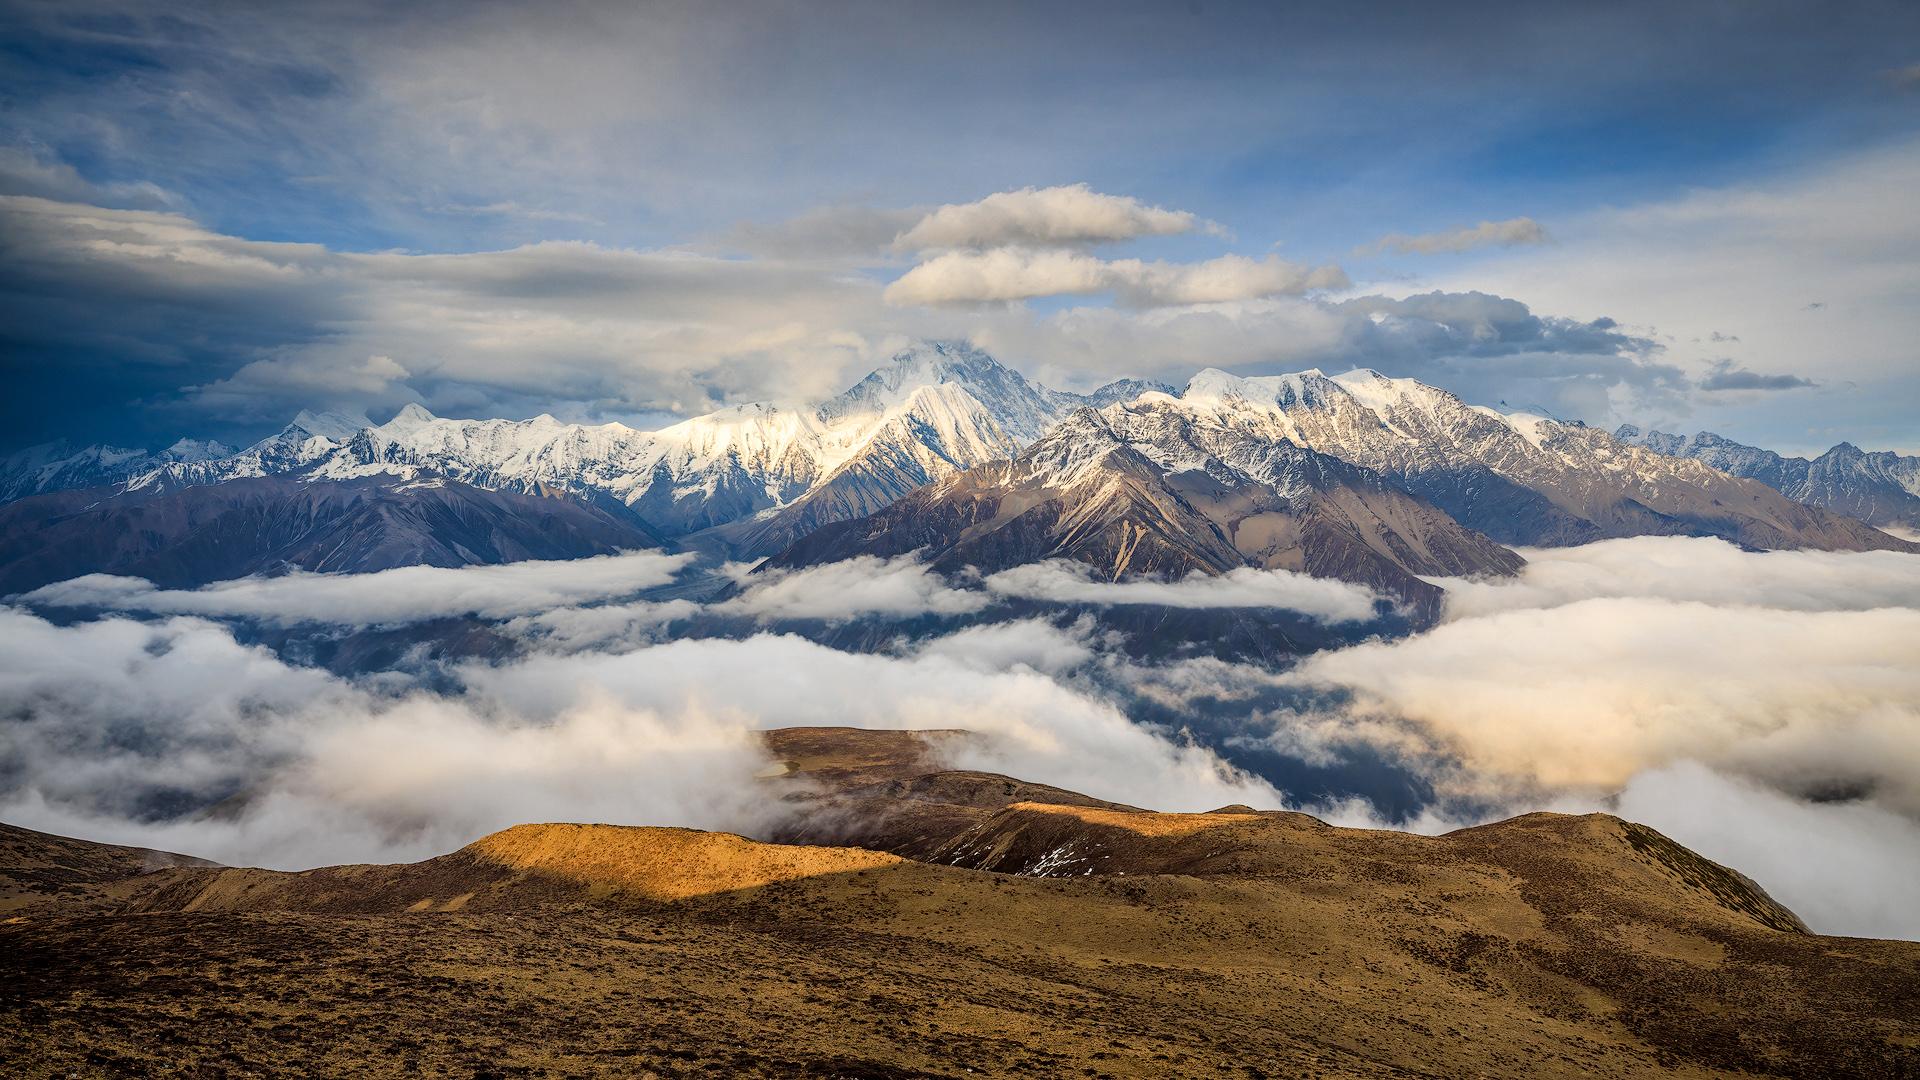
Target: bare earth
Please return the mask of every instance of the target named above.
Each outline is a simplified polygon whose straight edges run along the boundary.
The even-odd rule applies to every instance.
[[[940,770],[939,749],[957,737],[812,729],[769,733],[796,816],[779,845],[696,831],[592,825],[521,825],[425,863],[280,873],[190,865],[190,859],[0,828],[0,1073],[10,1076],[268,1075],[950,1077],[970,1076],[1636,1076],[1647,1075],[1920,1076],[1920,944],[1814,936],[1753,884],[1646,829],[1608,816],[1533,815],[1437,838],[1334,828],[1302,815],[1230,808],[1204,815],[1155,814],[1002,777]]]

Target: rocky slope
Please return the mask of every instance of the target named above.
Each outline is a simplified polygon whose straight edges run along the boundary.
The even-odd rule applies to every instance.
[[[0,507],[0,596],[91,573],[139,576],[163,586],[180,587],[290,569],[324,572],[363,572],[409,565],[456,566],[535,559],[566,559],[660,545],[661,539],[639,523],[565,496],[492,491],[440,478],[413,480],[376,476],[334,483],[311,483],[280,476],[243,478],[211,486],[136,489],[97,488],[40,495]]]
[[[1786,457],[1767,450],[1734,442],[1707,431],[1688,437],[1656,431],[1643,432],[1629,424],[1615,431],[1614,438],[1663,454],[1696,460],[1727,474],[1758,481],[1795,500],[1872,524],[1920,528],[1920,457],[1901,455],[1888,451],[1868,452],[1843,441],[1816,458]]]
[[[1178,400],[1211,452],[1233,466],[1258,461],[1267,446],[1287,441],[1372,470],[1446,511],[1460,522],[1506,544],[1553,546],[1636,535],[1711,535],[1760,549],[1920,550],[1850,518],[1796,502],[1764,484],[1727,475],[1703,463],[1657,453],[1583,424],[1471,406],[1435,387],[1362,369],[1330,378],[1317,371],[1263,378],[1241,378],[1211,369],[1194,377]]]
[[[861,555],[896,556],[918,551],[937,569],[954,572],[970,568],[989,573],[1050,558],[1085,563],[1108,581],[1138,575],[1175,578],[1251,567],[1286,570],[1362,584],[1432,615],[1442,594],[1419,575],[1512,574],[1523,560],[1369,471],[1281,440],[1242,443],[1232,464],[1211,452],[1215,444],[1177,400],[1153,393],[1134,402],[1078,412],[1013,460],[982,466],[922,489],[870,517],[823,527],[769,561],[774,568],[816,565]]]
[[[1607,816],[1534,815],[1437,837],[1335,828],[1303,815],[1228,807],[1206,814],[1155,814],[1064,792],[1049,800],[997,801],[979,779],[948,782],[937,761],[941,737],[819,731],[776,734],[794,769],[769,784],[811,800],[855,795],[839,809],[865,818],[868,848],[774,845],[722,834],[599,825],[522,825],[426,863],[286,872],[180,867],[133,872],[86,896],[48,892],[0,923],[0,1058],[12,1075],[196,1072],[943,1077],[974,1075],[1243,1076],[1905,1076],[1920,1066],[1920,944],[1813,936],[1754,884],[1645,828]],[[878,849],[931,828],[927,792],[964,812],[924,860]],[[1052,790],[997,776],[1019,794]]]

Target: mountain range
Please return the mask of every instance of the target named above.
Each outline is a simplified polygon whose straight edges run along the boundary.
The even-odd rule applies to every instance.
[[[971,566],[987,574],[1046,559],[1066,559],[1089,565],[1110,581],[1141,574],[1162,577],[1225,573],[1242,566],[1285,570],[1350,581],[1398,598],[1429,617],[1437,612],[1443,591],[1418,576],[1513,575],[1524,562],[1518,555],[1454,521],[1432,505],[1389,485],[1376,473],[1286,441],[1265,441],[1232,464],[1209,452],[1179,400],[1152,392],[1130,403],[1082,409],[1011,461],[989,463],[914,491],[873,515],[821,527],[768,562],[771,567],[799,567],[864,555],[891,557],[921,550],[936,569],[955,572]]]
[[[213,485],[169,489],[156,485],[103,497],[99,488],[52,493],[0,506],[0,596],[91,573],[137,576],[170,588],[297,569],[316,572],[367,572],[409,565],[453,566],[577,558],[661,545],[664,540],[639,522],[562,495],[489,490],[439,477],[365,476],[332,483],[305,483],[288,476],[251,476]]]
[[[561,498],[594,511],[568,527],[600,544],[671,544],[721,557],[801,565],[862,554],[930,548],[942,567],[972,558],[994,568],[1036,558],[1074,558],[1108,574],[1218,572],[1249,565],[1347,578],[1429,610],[1438,597],[1420,576],[1512,572],[1518,558],[1499,545],[1554,546],[1632,535],[1716,535],[1751,548],[1920,549],[1851,517],[1797,500],[1801,491],[1730,460],[1677,450],[1661,438],[1471,405],[1442,389],[1364,369],[1330,377],[1317,370],[1252,379],[1204,369],[1181,387],[1125,379],[1083,396],[1042,387],[965,342],[925,342],[904,350],[843,393],[820,403],[739,405],[651,432],[616,423],[444,419],[412,404],[381,425],[355,414],[303,412],[283,431],[240,451],[185,439],[161,452],[40,447],[12,456],[0,474],[6,548],[14,554],[14,585],[60,569],[82,572],[134,565],[96,542],[68,543],[81,522],[105,536],[127,536],[135,519],[194,529],[229,512],[238,495],[216,491],[239,481],[287,480],[241,487],[248,505],[284,498],[275,526],[311,519],[317,532],[299,543],[278,532],[224,534],[225,562],[192,562],[208,571],[312,564],[328,529],[304,508],[341,501],[318,493],[334,483],[392,510],[416,491],[407,482],[441,479],[471,507],[489,501],[481,492],[535,496],[546,512]],[[373,569],[415,549],[422,560],[486,560],[533,547],[504,533],[485,543],[425,505],[399,514],[417,534],[407,542],[364,545],[365,562],[327,562],[336,569]],[[1914,460],[1867,454],[1890,477]],[[875,518],[911,493],[907,508]],[[430,539],[438,521],[453,532]]]
[[[1724,473],[1759,481],[1800,502],[1821,507],[1873,524],[1920,529],[1920,456],[1901,455],[1890,451],[1869,452],[1843,441],[1816,458],[1788,457],[1702,431],[1690,438],[1654,430],[1643,433],[1636,427],[1626,424],[1614,432],[1617,439],[1664,454],[1700,461]]]

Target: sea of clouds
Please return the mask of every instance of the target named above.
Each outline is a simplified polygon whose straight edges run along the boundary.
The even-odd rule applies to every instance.
[[[92,577],[39,589],[0,611],[0,820],[48,831],[277,867],[423,858],[520,821],[587,820],[766,832],[782,811],[755,779],[771,765],[754,732],[795,725],[973,729],[987,737],[953,761],[1138,805],[1192,811],[1234,802],[1306,809],[1341,823],[1438,831],[1530,810],[1609,811],[1646,823],[1756,879],[1823,932],[1920,938],[1920,555],[1746,552],[1714,539],[1648,538],[1526,553],[1530,565],[1512,582],[1449,580],[1445,621],[1418,636],[1372,639],[1286,664],[1135,658],[1099,614],[1112,606],[1283,608],[1328,624],[1365,617],[1377,599],[1364,590],[1272,571],[1169,582],[1101,583],[1064,564],[956,581],[908,560],[861,560],[795,573],[731,573],[738,584],[714,600],[646,597],[686,569],[682,559],[648,553],[564,563],[252,579],[193,590],[160,590],[136,579]],[[509,655],[343,675],[298,663],[257,642],[252,626],[392,627],[455,616],[475,619],[514,645]],[[1329,786],[1303,787],[1262,763],[1283,758],[1329,769],[1364,757],[1409,773],[1426,794],[1411,812]],[[796,633],[796,621],[882,627],[860,650]],[[732,628],[722,636],[688,636],[684,628],[703,620]]]

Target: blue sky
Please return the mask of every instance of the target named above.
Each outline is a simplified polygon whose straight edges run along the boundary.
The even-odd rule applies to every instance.
[[[826,393],[915,334],[967,334],[1034,376],[1078,388],[1124,374],[1178,379],[1209,364],[1248,372],[1366,363],[1475,397],[1543,405],[1599,423],[1639,420],[1805,451],[1837,440],[1920,450],[1920,209],[1920,11],[1911,4],[1049,5],[447,5],[118,5],[0,4],[0,230],[9,446],[60,436],[150,446],[190,432],[245,439],[307,405],[389,410],[416,398],[443,413],[658,420],[744,399]],[[917,250],[893,241],[929,213],[1007,192],[1064,188],[1085,194],[1045,211],[1069,215],[1131,207],[1191,215],[1190,226],[1051,239],[1004,228]],[[973,285],[883,292],[888,283],[944,255]],[[980,256],[1012,250],[983,300]],[[1339,267],[1342,279],[1289,277],[1290,268]]]

